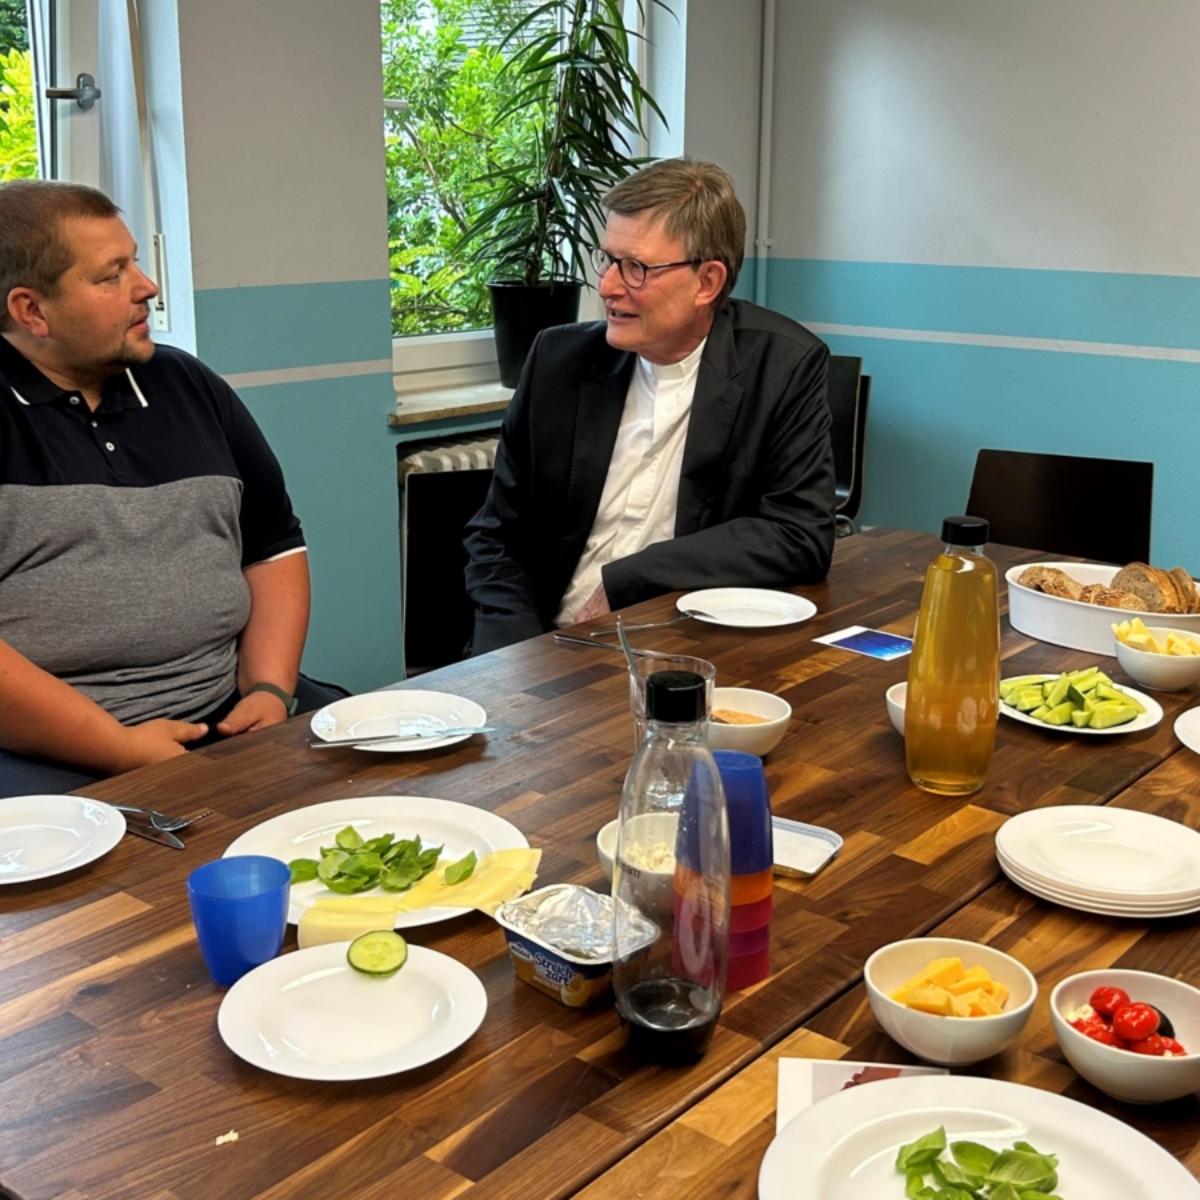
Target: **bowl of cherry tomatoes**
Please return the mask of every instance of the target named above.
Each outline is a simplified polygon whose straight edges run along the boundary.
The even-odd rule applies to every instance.
[[[1167,976],[1132,970],[1106,969],[1079,973],[1063,979],[1051,993],[1050,1008],[1053,1027],[1060,1047],[1073,1068],[1096,1088],[1119,1100],[1140,1104],[1164,1103],[1200,1090],[1200,989]]]

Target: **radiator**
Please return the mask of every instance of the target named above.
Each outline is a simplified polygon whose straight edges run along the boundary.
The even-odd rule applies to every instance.
[[[466,555],[462,542],[466,524],[482,505],[490,485],[498,438],[452,441],[422,446],[401,458],[398,465],[401,513],[402,604],[406,673],[410,675],[460,660],[471,635],[473,611],[466,594],[464,575]]]

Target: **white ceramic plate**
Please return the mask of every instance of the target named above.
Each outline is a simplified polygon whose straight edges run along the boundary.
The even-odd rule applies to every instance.
[[[529,847],[525,836],[507,820],[483,809],[451,801],[415,796],[373,796],[326,802],[291,811],[265,821],[238,837],[224,852],[224,856],[254,854],[266,855],[287,862],[300,857],[319,859],[319,847],[333,845],[337,831],[351,824],[367,839],[390,832],[403,839],[419,834],[424,845],[444,845],[443,858],[453,862],[473,851],[481,858],[495,850]],[[432,907],[397,915],[395,929],[434,923],[461,915],[470,910],[458,907]],[[292,886],[288,921],[295,924],[304,910],[318,897],[334,894],[314,880]],[[377,888],[360,895],[385,895]]]
[[[317,711],[310,720],[310,729],[314,735],[324,741],[343,740],[357,736],[373,737],[391,733],[412,733],[467,726],[482,726],[486,720],[486,711],[474,701],[451,694],[432,691],[401,689],[361,694],[338,701]],[[430,737],[407,741],[373,743],[352,748],[385,753],[422,751],[456,744],[473,735],[462,734],[443,738]]]
[[[396,974],[387,978],[370,977],[354,970],[346,961],[347,941],[311,947],[280,956],[254,969],[235,983],[223,999],[218,1014],[218,1030],[226,1046],[246,1062],[277,1074],[308,1080],[360,1080],[391,1075],[419,1067],[448,1054],[471,1037],[481,1024],[488,1006],[484,986],[471,970],[448,956],[420,946],[410,946],[406,965]]]
[[[1190,915],[1200,911],[1200,901],[1182,902],[1176,905],[1136,905],[1132,903],[1085,898],[1071,893],[1066,893],[1029,879],[1011,864],[998,855],[998,862],[1004,874],[1017,886],[1040,898],[1061,906],[1092,914],[1120,917],[1138,920],[1151,920]]]
[[[1189,899],[1200,893],[1200,834],[1186,826],[1152,814],[1107,806],[1057,806],[1027,811],[1005,822],[994,835],[997,848],[1027,876],[1069,893],[1084,890],[1104,900],[1167,901]]]
[[[1196,753],[1200,754],[1200,708],[1193,708],[1182,713],[1176,720],[1173,727],[1176,737],[1182,742],[1184,746]]]
[[[62,874],[97,860],[116,846],[125,832],[126,824],[123,814],[105,803],[79,796],[63,795],[29,795],[0,799],[0,885],[22,883]]]
[[[730,587],[701,590],[686,594],[677,601],[677,610],[702,610],[712,616],[695,618],[707,623],[740,628],[783,626],[805,621],[818,612],[816,605],[805,597],[775,590]]]
[[[1062,726],[1051,726],[1002,702],[999,706],[1000,712],[1007,717],[1045,731],[1092,736],[1114,735],[1138,732],[1156,726],[1163,719],[1163,710],[1155,699],[1130,687],[1120,684],[1118,689],[1142,704],[1145,710],[1128,723],[1104,729],[1078,728],[1070,723]],[[1057,678],[1055,674],[1021,676],[1032,682]]]
[[[1120,1197],[1124,1200],[1156,1200],[1168,1194],[1174,1200],[1197,1200],[1200,1185],[1179,1162],[1144,1135],[1106,1114],[1057,1094],[999,1080],[961,1076],[922,1076],[866,1083],[835,1094],[806,1109],[786,1125],[768,1147],[758,1178],[759,1200],[897,1200],[904,1196],[904,1177],[894,1169],[898,1147],[944,1125],[948,1141],[973,1140],[1000,1151],[1021,1139],[1059,1158],[1057,1194],[1070,1198]]]
[[[1167,899],[1119,896],[1051,883],[1028,872],[1018,864],[1007,858],[1002,849],[996,847],[997,860],[1009,878],[1022,886],[1043,891],[1050,897],[1071,900],[1080,900],[1090,904],[1099,903],[1120,907],[1134,913],[1141,911],[1152,912],[1179,911],[1200,904],[1200,891],[1181,893],[1175,898]]]

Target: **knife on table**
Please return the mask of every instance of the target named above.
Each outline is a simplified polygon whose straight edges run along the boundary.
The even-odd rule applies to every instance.
[[[175,834],[155,829],[149,826],[139,826],[127,821],[125,830],[131,834],[179,850],[185,849],[185,843]]]

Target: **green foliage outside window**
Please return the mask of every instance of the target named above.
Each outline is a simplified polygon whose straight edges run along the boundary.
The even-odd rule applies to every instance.
[[[37,177],[38,172],[37,145],[31,61],[28,51],[12,49],[5,52],[0,47],[0,180]]]
[[[496,122],[522,85],[516,76],[502,72],[506,56],[544,30],[535,22],[501,50],[503,38],[534,6],[529,0],[382,0],[384,96],[406,101],[408,111],[385,113],[393,331],[396,335],[439,333],[484,328],[492,323],[486,283],[493,271],[488,263],[470,263],[457,248],[463,234],[487,201],[487,186],[478,179],[499,165],[532,155],[547,115],[545,106],[532,105]]]
[[[0,0],[0,53],[13,49],[28,50],[28,32],[26,24],[26,0]]]

